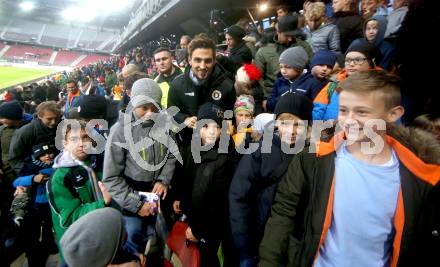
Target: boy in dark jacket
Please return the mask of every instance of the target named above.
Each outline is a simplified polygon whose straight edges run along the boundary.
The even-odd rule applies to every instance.
[[[13,185],[16,189],[15,197],[11,206],[11,211],[14,223],[20,228],[21,236],[28,261],[32,266],[43,265],[50,253],[57,252],[52,231],[52,222],[50,209],[46,193],[46,182],[55,170],[52,167],[54,156],[57,150],[53,144],[40,144],[32,147],[33,153],[30,159],[24,163],[25,165],[18,177],[14,180]]]
[[[404,113],[401,106],[399,80],[383,71],[371,70],[352,74],[340,84],[339,113],[338,118],[342,131],[337,132],[329,142],[318,142],[315,151],[304,151],[293,158],[286,175],[280,183],[278,189],[260,248],[260,258],[259,267],[278,266],[283,263],[287,266],[428,266],[437,260],[436,255],[427,253],[432,248],[420,241],[428,235],[434,234],[433,229],[425,224],[429,215],[425,208],[431,204],[430,196],[433,189],[440,182],[440,146],[433,136],[393,125]]]
[[[311,73],[305,71],[306,64],[309,60],[307,53],[302,47],[298,46],[297,47],[293,47],[286,50],[281,54],[279,59],[281,76],[278,77],[274,85],[271,93],[267,101],[267,110],[273,112],[280,96],[284,94],[285,92],[290,91],[305,95],[312,100],[314,96],[318,93],[321,88],[321,82],[315,79]]]
[[[264,153],[261,145],[265,142],[264,138],[259,144],[258,150],[251,154],[243,156],[234,175],[231,185],[229,195],[231,228],[235,247],[238,251],[240,259],[240,266],[247,267],[257,267],[258,245],[263,235],[264,226],[269,216],[272,203],[278,183],[282,176],[287,170],[288,165],[293,155],[283,150],[283,144],[289,147],[294,145],[298,135],[305,134],[306,129],[298,127],[298,121],[303,120],[310,121],[312,116],[313,103],[306,96],[296,93],[288,92],[280,98],[275,109],[276,123],[278,129],[278,133],[274,135],[271,144],[271,153]]]
[[[219,143],[223,113],[221,108],[211,103],[206,103],[200,107],[197,117],[198,123],[197,132],[193,136],[193,143],[195,139],[204,146],[212,146],[209,151],[192,151],[188,147],[183,153],[184,163],[183,167],[184,173],[180,176],[176,176],[175,187],[175,199],[173,206],[175,213],[187,215],[189,226],[186,233],[186,237],[190,241],[198,243],[201,255],[201,266],[213,267],[220,266],[217,253],[221,242],[225,258],[225,267],[232,261],[231,253],[231,236],[228,215],[228,191],[233,173],[233,144],[229,143],[228,151],[224,153],[219,153]],[[209,120],[209,122],[200,125],[200,120]],[[200,155],[198,163],[194,155]]]

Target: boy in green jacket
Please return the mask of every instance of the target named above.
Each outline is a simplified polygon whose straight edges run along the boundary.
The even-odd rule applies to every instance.
[[[94,187],[92,182],[97,176],[101,177],[101,173],[95,174],[92,170],[96,168],[96,163],[93,157],[86,153],[90,147],[92,140],[87,134],[85,130],[86,126],[84,122],[79,122],[79,127],[77,128],[73,125],[67,125],[64,137],[63,144],[64,149],[55,159],[53,167],[56,170],[51,179],[47,184],[47,188],[52,214],[52,219],[57,241],[59,242],[64,233],[70,225],[84,215],[91,211],[110,205],[111,201],[111,197],[101,182],[99,182],[99,189]]]

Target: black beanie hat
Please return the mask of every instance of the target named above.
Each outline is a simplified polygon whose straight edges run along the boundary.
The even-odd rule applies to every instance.
[[[239,41],[243,39],[246,35],[246,34],[245,30],[241,27],[237,25],[233,25],[228,28],[227,28],[225,33],[230,35],[235,39],[239,40]]]
[[[45,154],[46,154],[57,151],[56,150],[56,148],[54,144],[45,143],[41,143],[32,147],[32,156],[36,159],[37,159]]]
[[[2,118],[12,120],[21,120],[23,117],[23,110],[21,106],[18,101],[14,100],[15,101],[6,102],[0,105],[0,118]]]
[[[105,118],[107,109],[107,102],[104,96],[98,95],[87,95],[83,96],[80,102],[80,106],[78,108],[79,117],[82,118],[88,119],[92,119]]]
[[[379,50],[372,44],[366,41],[361,40],[363,41],[355,42],[349,46],[345,54],[346,55],[350,52],[358,52],[362,54],[367,58],[369,63],[372,68],[376,67],[380,60],[381,55]]]
[[[312,116],[313,104],[311,100],[307,97],[301,94],[296,93],[288,91],[280,97],[274,111],[276,118],[282,113],[287,113],[292,114],[298,117],[302,120],[308,120],[308,121],[312,120]]]
[[[203,119],[210,119],[214,120],[217,124],[221,126],[223,118],[224,118],[224,110],[216,105],[210,102],[208,102],[200,106],[197,116],[197,120],[199,121]]]

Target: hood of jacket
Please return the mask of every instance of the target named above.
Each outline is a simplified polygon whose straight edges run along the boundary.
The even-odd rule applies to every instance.
[[[55,157],[54,162],[53,168],[74,167],[77,166],[79,166],[79,163],[77,161],[69,151],[63,150],[59,155]]]
[[[384,41],[384,37],[385,35],[388,22],[386,17],[382,15],[375,15],[365,21],[363,29],[364,37],[366,40],[366,26],[369,21],[376,20],[379,24],[379,28],[376,36],[373,42],[373,44],[377,47]]]

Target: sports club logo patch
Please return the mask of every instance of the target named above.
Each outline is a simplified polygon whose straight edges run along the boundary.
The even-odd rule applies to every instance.
[[[214,90],[212,93],[212,99],[218,101],[216,100],[220,100],[222,96],[221,92],[218,90]]]

